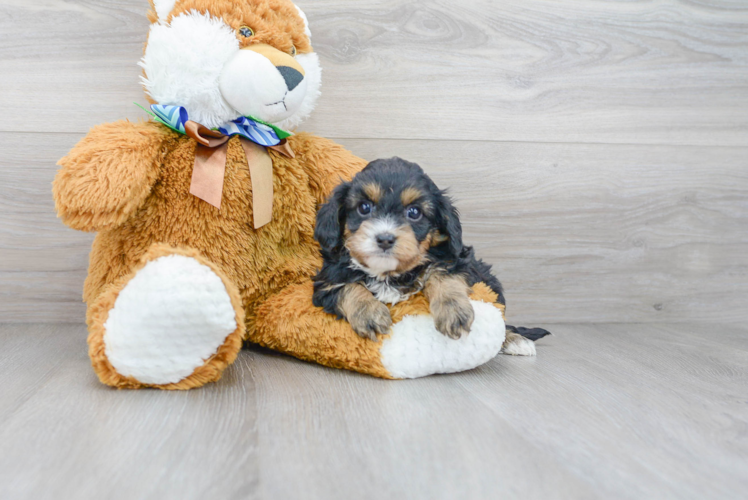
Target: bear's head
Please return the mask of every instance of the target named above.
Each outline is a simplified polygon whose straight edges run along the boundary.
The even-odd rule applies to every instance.
[[[141,65],[144,72],[142,81],[151,103],[185,107],[191,119],[209,128],[215,128],[243,116],[251,116],[286,129],[294,129],[310,114],[320,93],[321,71],[318,58],[312,49],[307,19],[303,12],[290,0],[150,0],[152,8],[149,18],[152,24]]]

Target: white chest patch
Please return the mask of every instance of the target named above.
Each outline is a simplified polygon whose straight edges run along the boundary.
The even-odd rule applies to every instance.
[[[404,294],[397,288],[391,285],[387,281],[375,280],[367,280],[365,287],[374,295],[377,300],[384,303],[394,305],[405,300],[410,297],[413,293]]]
[[[364,285],[375,297],[378,300],[383,303],[393,305],[406,300],[422,290],[426,278],[419,279],[412,286],[399,286],[392,284],[388,278],[380,277],[371,269],[364,266],[354,258],[351,258],[351,269],[359,270],[364,272],[369,276],[365,281]]]

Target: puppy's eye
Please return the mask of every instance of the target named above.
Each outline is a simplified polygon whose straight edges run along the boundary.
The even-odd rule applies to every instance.
[[[291,56],[294,57],[297,55],[297,51],[296,47],[292,45],[292,47],[290,53]]]
[[[245,38],[248,38],[254,36],[254,32],[250,27],[246,26],[241,26],[238,30],[239,35]]]
[[[422,212],[420,208],[414,206],[411,206],[406,210],[406,214],[408,218],[408,219],[416,221],[420,219],[422,216]]]
[[[365,216],[371,214],[372,210],[372,206],[371,203],[367,202],[360,202],[358,206],[358,211],[360,215]]]

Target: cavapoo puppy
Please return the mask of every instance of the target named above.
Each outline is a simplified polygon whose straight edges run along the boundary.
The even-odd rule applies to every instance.
[[[324,261],[323,267],[314,278],[314,305],[347,320],[359,335],[376,341],[376,335],[389,333],[393,321],[385,303],[394,304],[422,291],[428,299],[437,330],[454,340],[469,333],[475,315],[469,299],[470,286],[482,281],[496,293],[501,304],[505,303],[502,287],[498,279],[492,275],[490,266],[474,256],[473,248],[463,245],[459,216],[445,192],[440,190],[418,165],[398,158],[373,161],[351,181],[338,186],[318,212],[315,233]],[[519,354],[534,354],[534,344],[524,339],[536,340],[548,334],[545,330],[508,327],[504,351]],[[515,349],[505,349],[509,344],[515,344]]]

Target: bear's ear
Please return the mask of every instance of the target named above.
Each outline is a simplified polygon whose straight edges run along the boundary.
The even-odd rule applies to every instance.
[[[173,9],[175,5],[177,0],[150,0],[151,5],[153,10],[156,14],[158,22],[165,22],[169,14]]]

